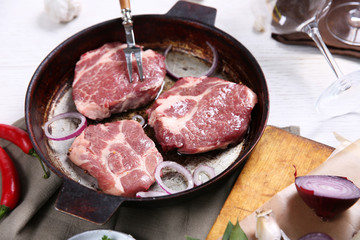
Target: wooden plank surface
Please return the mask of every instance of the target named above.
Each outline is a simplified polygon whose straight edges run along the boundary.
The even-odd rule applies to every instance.
[[[299,175],[305,175],[325,161],[335,149],[326,145],[298,136],[292,134],[284,130],[272,126],[268,126],[259,142],[251,154],[244,167],[235,184],[207,237],[207,240],[216,240],[220,238],[224,232],[229,220],[235,224],[237,219],[240,221],[272,198],[275,194],[294,182],[294,164],[296,167]]]

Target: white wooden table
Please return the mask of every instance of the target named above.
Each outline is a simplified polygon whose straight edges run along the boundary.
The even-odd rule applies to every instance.
[[[270,112],[268,124],[280,127],[295,125],[300,127],[301,135],[336,148],[337,142],[332,132],[336,132],[350,140],[357,140],[360,136],[360,114],[353,114],[328,120],[321,120],[314,109],[315,101],[319,95],[335,78],[324,58],[316,48],[302,46],[287,46],[272,40],[269,26],[263,34],[253,30],[255,15],[254,5],[264,4],[265,0],[229,0],[225,1],[213,0],[199,0],[195,2],[218,9],[215,26],[233,36],[239,41],[252,53],[259,63],[266,77],[270,94]],[[120,13],[119,1],[115,0],[82,0],[82,10],[78,18],[66,24],[52,23],[45,13],[43,0],[32,1],[22,0],[1,0],[0,5],[0,123],[10,124],[24,116],[24,105],[26,90],[33,73],[47,54],[68,37],[85,28],[103,21],[119,17]],[[175,4],[176,0],[132,0],[132,14],[164,14]],[[336,60],[345,74],[360,68],[359,59],[349,57],[335,56]]]

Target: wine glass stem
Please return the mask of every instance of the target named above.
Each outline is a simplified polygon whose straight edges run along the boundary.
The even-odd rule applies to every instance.
[[[323,40],[320,34],[317,24],[314,22],[307,25],[303,28],[303,31],[309,35],[316,44],[326,59],[338,79],[342,79],[343,75],[343,74],[338,66],[335,61],[333,57]]]

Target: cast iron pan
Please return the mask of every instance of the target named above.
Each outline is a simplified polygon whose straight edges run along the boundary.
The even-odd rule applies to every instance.
[[[35,149],[41,158],[49,168],[63,179],[63,184],[56,203],[56,208],[61,211],[100,224],[105,223],[121,204],[153,207],[185,200],[221,184],[226,178],[243,164],[263,133],[267,122],[269,107],[269,99],[267,86],[263,73],[255,59],[245,47],[235,39],[224,32],[214,27],[216,9],[180,0],[166,15],[144,15],[134,16],[134,30],[137,44],[157,51],[162,52],[171,44],[175,50],[200,60],[206,66],[210,65],[212,54],[205,42],[211,43],[217,50],[219,55],[219,62],[216,74],[230,81],[241,82],[251,88],[258,95],[258,103],[252,113],[252,120],[241,149],[236,155],[233,161],[214,178],[198,187],[172,195],[150,198],[138,198],[122,197],[107,195],[96,189],[80,183],[67,169],[63,164],[59,159],[59,154],[54,153],[57,147],[68,143],[51,143],[45,136],[42,128],[44,123],[58,112],[70,111],[75,109],[71,96],[71,87],[75,65],[81,54],[99,47],[108,42],[120,41],[125,42],[124,32],[121,19],[115,19],[98,24],[82,31],[66,40],[51,52],[40,65],[34,74],[27,90],[25,112],[26,124]],[[111,117],[109,121],[116,119],[128,118],[134,111],[124,114],[117,114]],[[186,162],[190,160],[220,153],[214,151],[203,155],[188,156]],[[181,161],[182,156],[177,156],[176,161]],[[163,157],[173,159],[171,154]],[[144,109],[135,110],[143,114]],[[172,82],[167,76],[166,82]],[[66,152],[61,156],[66,159]],[[182,61],[174,60],[175,64]]]

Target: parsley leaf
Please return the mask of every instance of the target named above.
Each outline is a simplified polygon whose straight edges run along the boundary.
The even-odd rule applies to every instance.
[[[113,240],[108,237],[109,236],[104,235],[101,240]]]

